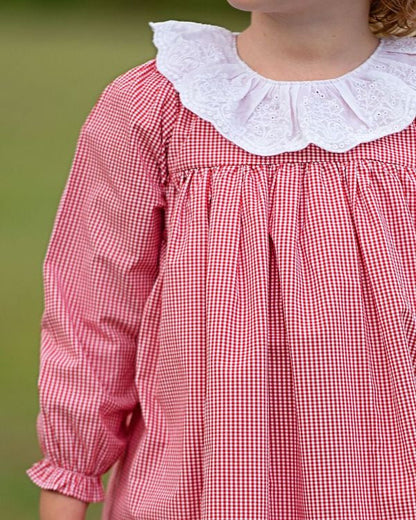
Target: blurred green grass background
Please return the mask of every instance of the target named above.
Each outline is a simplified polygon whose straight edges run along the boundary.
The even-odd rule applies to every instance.
[[[158,2],[157,7],[137,5],[129,0],[112,4],[67,2],[57,7],[47,0],[34,4],[27,1],[17,0],[13,5],[0,4],[0,49],[2,68],[0,141],[2,165],[0,201],[2,250],[1,260],[3,277],[0,315],[2,340],[0,389],[2,394],[0,451],[1,518],[11,520],[32,520],[38,517],[38,487],[30,481],[24,471],[42,457],[37,441],[35,423],[38,410],[37,382],[39,361],[40,320],[43,307],[42,264],[57,207],[71,164],[79,131],[84,120],[104,87],[119,74],[155,56],[148,20],[181,19],[223,25],[234,31],[241,30],[249,24],[249,13],[235,10],[225,0],[211,3],[181,1],[170,5],[165,1]],[[102,504],[91,504],[88,511],[87,519],[100,519]]]

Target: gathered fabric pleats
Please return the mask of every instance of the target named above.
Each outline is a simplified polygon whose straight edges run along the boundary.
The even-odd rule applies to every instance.
[[[371,159],[335,163],[306,162],[264,166],[226,166],[191,169],[171,189],[171,205],[167,233],[170,238],[163,252],[161,273],[148,300],[139,339],[136,373],[143,425],[135,430],[135,458],[122,486],[144,489],[152,476],[152,492],[144,493],[135,517],[142,518],[159,508],[186,508],[190,518],[225,520],[313,520],[351,518],[358,520],[399,520],[416,517],[415,470],[416,428],[416,292],[414,283],[416,270],[415,171],[395,164],[378,167]]]

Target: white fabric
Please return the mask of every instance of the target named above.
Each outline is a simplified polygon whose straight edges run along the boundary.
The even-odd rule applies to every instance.
[[[153,43],[157,49],[156,62],[158,70],[172,82],[184,106],[212,124],[225,137],[249,152],[263,156],[298,150],[312,143],[332,152],[344,152],[363,142],[367,142],[401,130],[411,124],[416,115],[416,37],[381,37],[378,46],[369,58],[352,71],[333,79],[298,81],[279,81],[266,78],[249,67],[239,56],[236,47],[236,33],[220,26],[188,21],[168,20],[148,23],[153,32]]]

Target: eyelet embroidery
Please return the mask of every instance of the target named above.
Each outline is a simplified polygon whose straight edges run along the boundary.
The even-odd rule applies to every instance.
[[[156,61],[158,69],[173,83],[185,106],[202,118],[212,123],[222,135],[249,152],[264,156],[298,150],[313,143],[329,151],[344,152],[363,142],[368,142],[406,128],[416,116],[416,37],[384,37],[379,51],[355,70],[331,81],[280,82],[268,81],[255,73],[251,74],[236,61],[232,49],[233,33],[224,27],[185,21],[168,20],[149,24],[154,33],[153,41],[158,50]],[[398,54],[405,54],[406,59],[397,59]]]

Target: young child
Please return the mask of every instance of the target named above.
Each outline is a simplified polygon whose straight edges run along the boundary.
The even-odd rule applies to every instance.
[[[104,500],[101,476],[113,466],[104,502],[103,520],[414,520],[416,516],[416,42],[416,1],[232,0],[233,7],[251,12],[251,23],[241,34],[216,25],[174,20],[150,23],[158,55],[118,76],[104,89],[81,129],[72,167],[58,210],[43,267],[45,291],[39,384],[40,406],[37,427],[44,458],[26,471],[41,489],[41,519],[83,519],[88,503]]]

